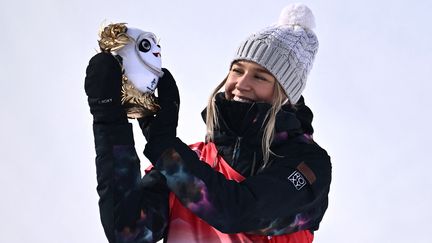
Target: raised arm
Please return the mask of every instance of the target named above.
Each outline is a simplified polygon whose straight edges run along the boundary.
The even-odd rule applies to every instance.
[[[121,81],[121,68],[116,59],[110,53],[99,53],[90,60],[86,73],[85,88],[91,113],[94,119],[93,126],[96,154],[96,163],[100,213],[102,224],[109,242],[153,242],[162,238],[165,231],[168,214],[168,192],[165,179],[160,173],[154,170],[141,179],[140,162],[135,150],[131,123],[127,119],[126,114],[120,103]]]
[[[331,171],[329,158],[325,152],[312,147],[306,148],[316,152],[306,157],[298,156],[274,161],[272,165],[257,175],[249,177],[241,182],[226,179],[221,173],[215,171],[206,163],[200,161],[196,153],[178,139],[173,139],[159,157],[151,154],[151,149],[146,151],[147,155],[155,161],[154,166],[167,177],[168,186],[176,195],[183,204],[201,218],[217,229],[225,233],[249,232],[254,234],[273,235],[286,234],[305,229],[316,230],[327,206],[327,196],[329,189]]]

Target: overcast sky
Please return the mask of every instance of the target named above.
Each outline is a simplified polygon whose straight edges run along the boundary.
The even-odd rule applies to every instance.
[[[106,242],[100,222],[97,201],[92,122],[83,87],[85,71],[88,61],[97,51],[98,28],[105,22],[127,22],[129,26],[154,32],[160,39],[163,66],[168,68],[177,80],[182,100],[178,134],[186,143],[203,141],[205,130],[200,114],[212,90],[226,75],[230,61],[238,44],[251,33],[277,21],[280,11],[290,1],[225,0],[211,1],[131,1],[106,1],[0,0],[1,45],[3,56],[0,60],[1,106],[0,146],[1,150],[0,171],[0,242],[30,242],[45,243]],[[316,33],[320,42],[320,47],[304,93],[306,101],[314,113],[315,140],[332,156],[333,174],[329,208],[315,237],[315,243],[383,243],[429,242],[432,198],[431,130],[432,54],[431,1],[385,1],[365,0],[359,1],[327,0],[323,1],[304,1],[314,12],[316,20]],[[137,129],[135,134],[137,151],[140,155],[145,142]],[[149,164],[143,158],[142,168]]]

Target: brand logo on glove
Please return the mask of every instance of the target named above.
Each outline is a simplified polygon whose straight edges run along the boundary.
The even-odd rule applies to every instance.
[[[110,98],[108,99],[100,100],[99,102],[100,104],[104,104],[112,102],[112,98]]]
[[[306,184],[306,181],[300,172],[296,171],[294,171],[288,178],[293,184],[296,189],[299,190]]]

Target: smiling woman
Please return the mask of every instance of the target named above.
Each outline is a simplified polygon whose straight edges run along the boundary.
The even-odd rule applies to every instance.
[[[273,75],[258,64],[253,62],[243,61],[234,62],[225,83],[225,94],[227,99],[231,99],[242,102],[262,102],[273,103],[274,95],[273,96],[276,80]]]
[[[121,69],[112,67],[117,64],[115,58],[106,53],[101,53],[92,58],[87,70],[86,91],[91,101],[110,98],[111,104],[93,102],[89,103],[94,119],[94,132],[96,145],[101,217],[109,242],[154,242],[163,238],[168,242],[271,242],[308,243],[313,241],[313,232],[317,230],[327,208],[331,176],[330,156],[312,139],[312,113],[301,96],[318,47],[317,39],[313,31],[313,15],[305,5],[293,4],[284,9],[279,23],[258,32],[247,38],[239,47],[225,79],[215,89],[204,112],[207,126],[206,141],[187,146],[176,136],[180,99],[176,81],[166,68],[158,84],[158,101],[161,108],[155,116],[137,119],[147,140],[144,153],[154,166],[141,178],[138,158],[135,151],[132,130],[119,100]],[[103,81],[109,81],[113,85],[97,87]],[[219,91],[225,85],[224,93]]]

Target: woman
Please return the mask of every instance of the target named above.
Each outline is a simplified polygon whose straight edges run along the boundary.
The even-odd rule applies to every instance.
[[[106,235],[110,242],[154,242],[163,238],[168,242],[311,242],[327,207],[331,175],[330,157],[312,139],[312,113],[304,104],[301,95],[319,43],[312,31],[313,15],[305,5],[295,4],[284,9],[278,23],[252,35],[241,44],[231,65],[228,75],[212,94],[204,114],[207,127],[206,142],[186,146],[176,135],[180,99],[174,79],[166,68],[158,86],[159,102],[161,109],[154,118],[139,119],[139,123],[147,140],[144,153],[154,165],[141,179],[138,158],[135,151],[131,126],[120,103],[121,70],[116,59],[108,53],[100,53],[91,59],[87,71],[85,87],[94,121],[94,128],[100,212]],[[218,92],[224,86],[224,92]]]

